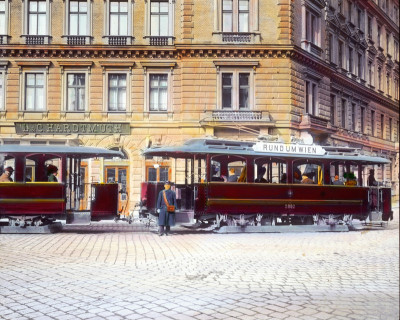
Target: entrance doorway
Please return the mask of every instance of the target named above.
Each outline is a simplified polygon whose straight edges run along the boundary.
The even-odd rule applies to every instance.
[[[121,215],[129,215],[128,205],[129,189],[129,181],[128,177],[129,175],[129,171],[128,166],[105,166],[105,181],[108,183],[119,183],[119,206],[118,210]]]

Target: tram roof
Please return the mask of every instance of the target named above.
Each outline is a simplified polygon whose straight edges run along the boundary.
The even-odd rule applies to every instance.
[[[8,155],[37,154],[43,153],[42,154],[60,155],[74,156],[82,158],[103,157],[119,157],[123,158],[124,156],[122,152],[118,151],[95,147],[80,146],[58,145],[24,145],[10,144],[8,145],[0,145],[0,154]]]
[[[326,153],[322,155],[284,153],[255,151],[253,148],[257,142],[247,141],[241,141],[217,139],[197,139],[187,140],[183,145],[175,146],[153,146],[143,151],[143,156],[155,156],[179,158],[188,158],[194,155],[203,155],[208,154],[217,155],[219,154],[243,156],[266,157],[289,158],[298,159],[305,158],[325,160],[340,160],[361,162],[365,164],[386,164],[391,162],[387,159],[382,157],[364,155],[357,152],[356,148],[327,146],[322,147]],[[307,148],[308,145],[301,145]]]

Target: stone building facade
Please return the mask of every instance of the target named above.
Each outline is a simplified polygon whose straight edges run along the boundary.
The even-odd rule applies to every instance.
[[[85,163],[85,181],[118,181],[126,185],[127,191],[123,200],[126,210],[131,211],[139,199],[141,181],[175,179],[180,166],[167,159],[144,159],[139,151],[150,144],[174,145],[194,137],[212,136],[254,140],[260,135],[277,135],[288,143],[292,137],[309,138],[321,145],[353,146],[371,154],[377,153],[392,160],[392,166],[379,170],[378,179],[393,181],[393,190],[397,190],[399,178],[399,32],[399,0],[374,1],[348,0],[130,0],[121,1],[107,0],[2,0],[0,6],[0,143],[75,144],[121,149],[126,155],[125,159],[94,160]]]

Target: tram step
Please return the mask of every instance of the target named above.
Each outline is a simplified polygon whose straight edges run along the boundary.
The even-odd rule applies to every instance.
[[[24,227],[16,226],[0,226],[0,234],[46,234],[58,232],[62,230],[62,223],[60,222],[56,222],[48,225],[42,226],[28,226]]]
[[[83,225],[90,225],[91,219],[91,212],[89,211],[70,211],[68,212],[67,213],[66,220],[66,224]]]
[[[301,225],[295,226],[247,226],[243,227],[239,226],[224,226],[219,229],[214,232],[221,233],[291,233],[314,232],[348,232],[349,230],[348,225]]]

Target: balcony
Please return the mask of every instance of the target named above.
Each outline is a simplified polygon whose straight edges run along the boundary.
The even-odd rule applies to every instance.
[[[316,133],[331,133],[336,131],[336,128],[332,127],[330,123],[327,119],[317,116],[310,114],[304,114],[301,121],[300,126],[301,129],[308,129],[313,132]]]
[[[212,114],[212,121],[234,122],[237,121],[243,122],[254,121],[259,121],[263,120],[261,111],[213,111]]]
[[[24,37],[25,39],[25,44],[30,45],[41,45],[48,44],[50,43],[50,39],[51,37],[47,35],[23,35],[20,37]]]
[[[149,39],[149,45],[152,46],[164,46],[173,45],[174,37],[170,36],[146,36],[148,37],[144,37]]]
[[[67,45],[79,46],[83,45],[87,45],[91,43],[91,37],[89,36],[67,35],[69,36],[62,36],[66,38],[66,41]]]
[[[244,43],[248,43],[252,42],[252,34],[250,33],[224,33],[226,32],[222,33],[222,42]]]
[[[127,36],[122,36],[107,35],[102,37],[106,39],[106,41],[105,39],[106,44],[114,46],[121,46],[132,45],[134,38],[135,37]]]

